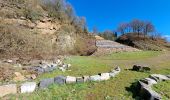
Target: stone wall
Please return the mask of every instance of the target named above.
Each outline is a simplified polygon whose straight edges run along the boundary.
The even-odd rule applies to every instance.
[[[118,74],[120,73],[121,69],[118,67],[113,70],[107,73],[100,73],[97,75],[87,76],[85,75],[80,77],[68,76],[62,76],[62,75],[52,78],[48,78],[41,80],[38,84],[35,82],[27,82],[20,84],[16,85],[18,84],[12,84],[4,85],[0,86],[0,97],[2,97],[9,94],[24,93],[31,93],[35,91],[37,89],[41,89],[48,88],[49,85],[54,84],[73,84],[87,82],[97,82],[109,80],[110,78],[114,77]],[[17,91],[17,87],[18,85],[19,89]],[[5,89],[5,93],[4,91]]]
[[[97,48],[98,46],[96,53],[95,51],[94,55],[102,55],[109,54],[115,52],[130,52],[141,51],[141,50],[128,46],[112,41],[108,40],[97,40],[96,43]]]
[[[162,99],[161,95],[156,92],[151,88],[152,86],[153,85],[158,83],[162,81],[165,81],[170,80],[170,76],[168,75],[153,74],[148,77],[150,78],[146,78],[139,81],[138,82],[137,86],[138,90],[139,91],[135,91],[138,92],[141,99],[144,100],[160,100]]]

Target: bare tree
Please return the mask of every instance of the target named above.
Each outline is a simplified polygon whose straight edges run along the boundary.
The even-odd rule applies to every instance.
[[[93,28],[93,34],[98,34],[98,30],[96,26],[94,27]]]
[[[144,22],[144,32],[143,33],[145,38],[150,32],[154,32],[155,30],[155,29],[154,25],[150,22]]]
[[[130,24],[134,33],[137,32],[139,37],[140,33],[141,32],[142,32],[144,28],[144,22],[137,19],[133,20],[132,21]]]
[[[122,24],[119,24],[117,31],[124,35],[126,32],[127,34],[127,30],[129,29],[129,24],[125,23],[120,23]]]

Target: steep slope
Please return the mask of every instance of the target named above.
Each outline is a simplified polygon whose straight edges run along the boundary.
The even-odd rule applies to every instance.
[[[90,54],[95,51],[95,41],[93,37],[89,34],[86,28],[85,21],[84,19],[77,16],[74,13],[72,6],[63,0],[35,0],[1,0],[0,3],[0,40],[0,48],[1,58],[4,57],[10,58],[11,57],[23,57],[46,58],[49,56],[54,56],[59,54],[63,55],[68,54],[75,54],[86,55]]]

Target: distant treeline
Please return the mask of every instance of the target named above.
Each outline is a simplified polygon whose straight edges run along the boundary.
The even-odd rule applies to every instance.
[[[120,35],[124,35],[130,33],[135,33],[139,36],[154,38],[159,38],[161,37],[161,33],[159,33],[157,32],[155,27],[153,23],[149,21],[145,21],[137,19],[135,19],[127,23],[120,23],[117,28],[117,29],[113,31],[109,30],[107,30],[103,32],[98,32],[97,28],[96,27],[93,29],[93,33],[96,34],[97,34],[102,37],[109,40],[114,40],[118,37],[118,33]]]

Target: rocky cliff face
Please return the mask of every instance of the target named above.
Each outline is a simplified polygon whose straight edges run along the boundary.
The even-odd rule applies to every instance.
[[[43,4],[45,0],[1,0],[0,3],[0,31],[1,35],[0,40],[0,53],[3,53],[3,55],[18,56],[24,55],[28,56],[28,55],[36,57],[37,55],[42,57],[43,56],[51,54],[53,55],[56,54],[78,54],[85,55],[90,53],[88,52],[93,52],[95,48],[95,41],[93,38],[84,28],[85,27],[81,20],[77,19],[76,20],[71,19],[69,15],[66,13],[59,13],[61,12],[50,10],[53,9],[46,6],[51,2]],[[90,45],[89,47],[88,41],[92,43]],[[56,0],[57,3],[61,0]],[[83,48],[87,48],[84,51]]]

